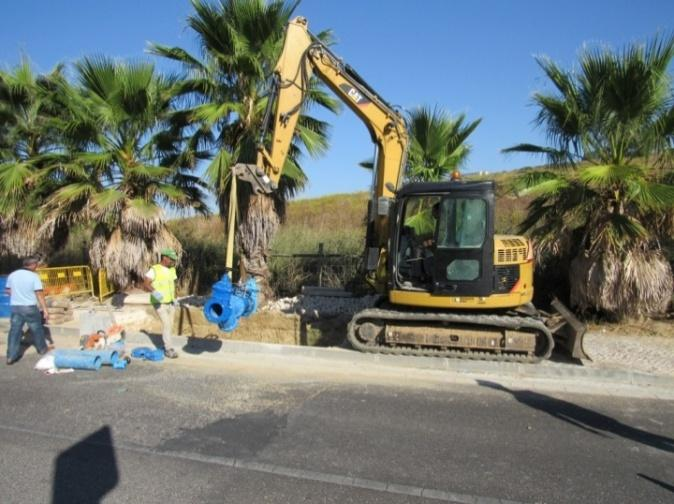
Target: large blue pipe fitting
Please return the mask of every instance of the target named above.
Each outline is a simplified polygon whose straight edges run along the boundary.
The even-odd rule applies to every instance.
[[[225,274],[221,279],[212,286],[212,293],[210,298],[206,302],[204,306],[204,315],[209,322],[217,324],[220,329],[226,332],[232,332],[238,325],[241,317],[247,317],[256,311],[257,305],[257,294],[259,290],[255,281],[253,278],[248,279],[243,285],[233,285],[228,275]]]
[[[119,360],[119,353],[117,350],[109,349],[105,349],[95,350],[91,349],[87,350],[71,349],[60,349],[56,351],[62,356],[69,355],[80,356],[99,357],[102,365],[112,365]]]
[[[102,365],[114,365],[119,358],[119,353],[115,350],[82,350],[81,353],[90,355],[99,356],[101,360]]]
[[[102,363],[101,356],[90,354],[86,354],[82,352],[74,352],[55,350],[54,353],[54,365],[58,368],[68,368],[94,370],[99,370]]]

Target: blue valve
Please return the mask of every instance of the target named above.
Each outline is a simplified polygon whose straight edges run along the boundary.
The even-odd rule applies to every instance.
[[[259,290],[254,279],[250,278],[242,285],[234,285],[226,273],[221,279],[212,286],[212,294],[206,302],[203,309],[205,317],[209,322],[217,324],[220,329],[226,332],[232,332],[238,325],[241,317],[247,317],[256,311],[257,305],[257,294]]]

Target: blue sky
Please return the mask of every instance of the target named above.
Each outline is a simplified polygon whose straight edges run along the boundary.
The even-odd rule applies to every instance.
[[[645,41],[657,33],[669,34],[674,27],[674,2],[665,0],[572,0],[552,2],[515,0],[476,0],[469,2],[442,0],[303,0],[295,13],[307,17],[312,32],[332,28],[337,41],[333,51],[356,69],[385,100],[408,110],[420,105],[439,106],[452,114],[465,113],[468,119],[484,119],[469,141],[474,146],[465,171],[500,171],[538,163],[537,159],[521,155],[504,156],[499,150],[519,142],[544,143],[544,137],[532,127],[535,110],[529,101],[533,92],[551,90],[533,58],[545,54],[566,68],[572,68],[583,46],[621,48],[628,43]],[[85,55],[100,54],[129,59],[150,58],[145,52],[148,41],[181,46],[196,51],[195,41],[184,20],[192,10],[188,0],[25,0],[4,7],[0,39],[0,67],[15,66],[23,54],[28,56],[38,71],[49,71],[57,62],[71,62]],[[339,117],[326,117],[332,124],[331,149],[323,158],[302,160],[311,182],[301,197],[368,189],[371,176],[356,164],[372,156],[374,150],[364,126],[345,108]],[[158,62],[159,68],[168,68],[167,64]]]

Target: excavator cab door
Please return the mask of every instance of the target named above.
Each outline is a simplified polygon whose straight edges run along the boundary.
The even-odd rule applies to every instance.
[[[453,191],[443,197],[435,210],[437,217],[434,257],[433,293],[440,295],[463,296],[488,296],[493,293],[493,263],[494,231],[493,214],[494,203],[493,192],[467,191],[461,186],[461,190]]]

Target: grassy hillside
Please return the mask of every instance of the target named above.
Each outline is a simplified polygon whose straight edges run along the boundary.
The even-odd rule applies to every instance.
[[[319,243],[324,243],[324,253],[339,254],[360,254],[364,246],[368,194],[363,192],[348,194],[338,194],[316,198],[293,201],[289,203],[285,221],[272,244],[272,251],[276,254],[315,253]]]
[[[327,285],[343,283],[352,279],[364,249],[365,230],[368,193],[360,192],[289,201],[285,220],[271,245],[272,284],[280,292],[293,293],[304,283],[316,283],[321,265],[308,259],[288,258],[292,254],[315,254],[321,242],[325,254],[338,254],[355,257],[341,263],[335,268],[328,266],[330,272],[322,275],[322,281]],[[225,260],[225,241],[224,226],[217,216],[172,220],[169,225],[184,247],[185,259],[182,280],[182,290],[190,292],[202,292],[210,287],[222,273]],[[517,233],[517,227],[525,215],[527,200],[514,197],[505,189],[512,178],[513,173],[494,174],[489,178],[497,181],[496,227],[497,233]],[[488,178],[468,175],[466,179]]]

